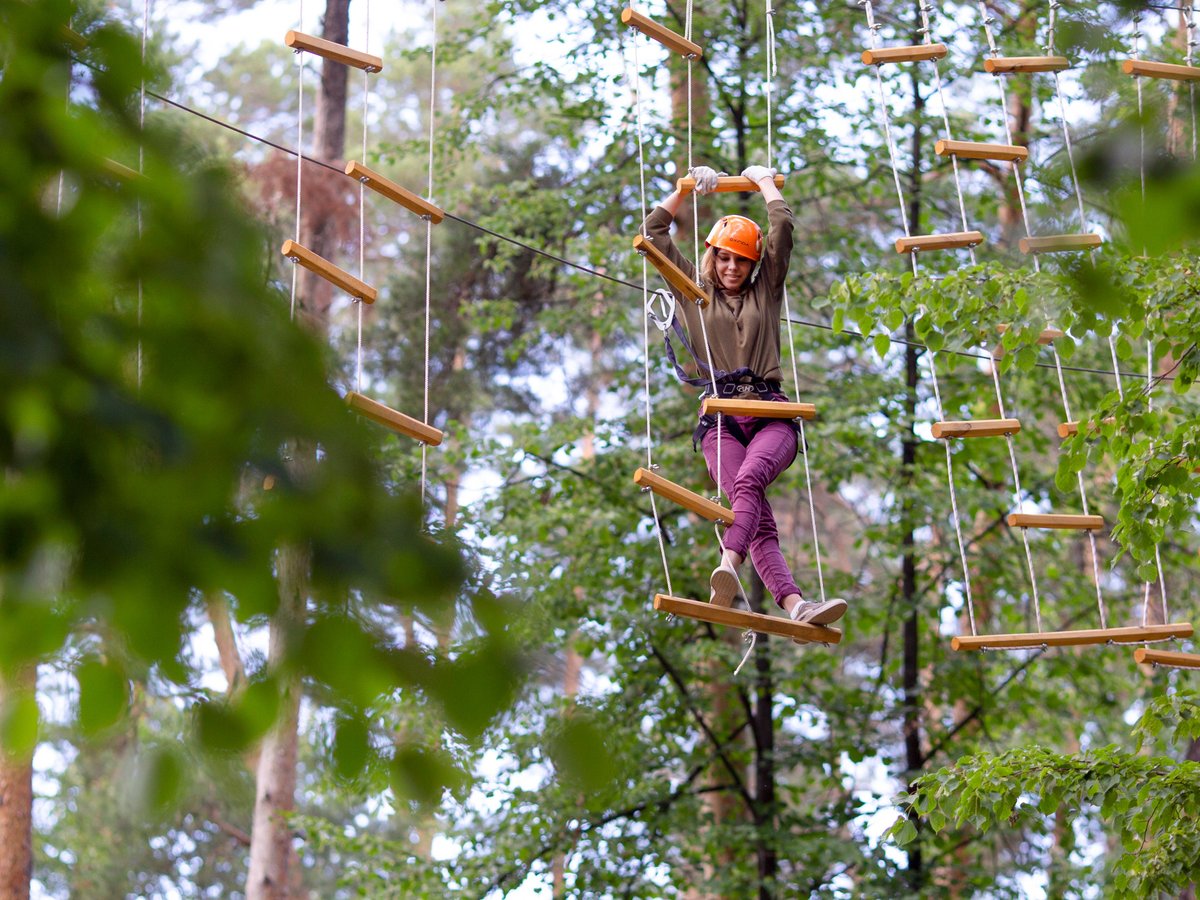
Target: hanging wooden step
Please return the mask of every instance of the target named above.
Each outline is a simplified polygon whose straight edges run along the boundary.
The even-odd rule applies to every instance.
[[[282,246],[280,253],[349,294],[369,304],[373,303],[377,296],[377,290],[300,244],[289,239]]]
[[[734,517],[732,511],[645,468],[639,467],[635,472],[633,479],[634,483],[663,497],[693,512],[710,521],[722,522],[727,525],[733,525]]]
[[[357,392],[348,392],[344,399],[353,410],[367,418],[404,435],[431,446],[438,446],[445,437],[442,431],[419,420],[392,409]]]
[[[419,216],[437,224],[444,220],[446,214],[442,209],[356,161],[349,161],[344,172],[383,196],[405,207]]]
[[[842,640],[842,630],[829,627],[796,622],[784,617],[761,614],[663,594],[656,594],[653,605],[656,610],[716,624],[729,626],[761,633],[771,634],[811,643],[836,644]]]
[[[1004,419],[944,421],[934,423],[931,430],[934,438],[949,438],[985,437],[1015,434],[1020,431],[1020,423],[1017,419],[1008,418]]]
[[[1007,524],[1011,527],[1068,530],[1101,530],[1104,526],[1103,517],[1096,515],[1068,514],[1034,514],[1014,513],[1007,516]]]
[[[118,180],[125,182],[131,182],[143,178],[143,174],[132,168],[109,158],[101,159],[100,166],[104,173]]]
[[[920,251],[959,249],[973,247],[983,242],[983,234],[978,231],[969,231],[965,232],[936,234],[912,236],[900,238],[895,241],[895,248],[898,253],[904,253]]]
[[[651,241],[639,234],[633,240],[633,248],[644,255],[679,295],[696,303],[702,307],[707,307],[709,300],[707,293],[659,250]]]
[[[1193,629],[1191,623],[1174,623],[1164,625],[1067,631],[1055,631],[1014,634],[959,636],[952,639],[951,646],[953,650],[1022,649],[1034,649],[1042,647],[1081,646],[1104,644],[1130,644],[1192,636]]]
[[[719,176],[717,182],[716,193],[740,192],[759,192],[758,184],[743,176]],[[691,177],[685,177],[677,180],[676,189],[681,195],[686,196],[696,189],[696,180]],[[784,188],[785,180],[783,175],[775,174],[774,179],[775,186],[780,189]]]
[[[355,50],[341,44],[290,29],[285,36],[284,44],[294,50],[312,53],[317,56],[371,73],[378,72],[382,70],[382,58]]]
[[[1177,81],[1200,81],[1200,67],[1132,59],[1122,62],[1122,69],[1125,74]]]
[[[871,65],[917,61],[924,61],[943,58],[947,53],[947,45],[940,43],[932,43],[863,50],[861,58],[864,64]]]
[[[753,416],[762,418],[789,419],[801,418],[812,421],[816,416],[815,404],[805,403],[764,401],[760,400],[744,400],[709,397],[702,402],[701,412],[705,415],[720,413],[732,415]]]
[[[1060,438],[1065,438],[1073,436],[1077,434],[1079,430],[1079,421],[1071,421],[1073,422],[1060,423],[1057,427],[1057,431]],[[1114,417],[1107,417],[1102,420],[1102,424],[1110,425],[1115,424],[1116,420]],[[1096,430],[1094,426],[1090,430],[1094,432]]]
[[[987,72],[995,74],[1061,71],[1070,67],[1069,59],[1062,56],[1031,56],[1027,57],[994,57],[985,60],[984,67]]]
[[[1143,647],[1135,651],[1134,658],[1136,663],[1175,668],[1200,669],[1200,654],[1181,652],[1156,650]]]
[[[1019,247],[1022,253],[1027,255],[1051,252],[1059,252],[1091,249],[1102,246],[1103,240],[1101,236],[1096,234],[1062,234],[1064,235],[1030,236],[1019,239]]]
[[[1052,328],[1042,329],[1037,338],[1038,345],[1046,346],[1063,337],[1065,332]],[[999,359],[1003,357],[1006,351],[1002,344],[998,343],[992,351],[992,355],[994,359]],[[998,324],[997,331],[1002,335],[1008,331],[1009,324]]]
[[[936,141],[935,152],[941,156],[952,156],[960,158],[1002,161],[1020,161],[1028,158],[1028,148],[1019,146],[977,142],[949,140],[944,139]]]
[[[697,44],[630,8],[625,8],[620,15],[620,22],[636,29],[648,37],[658,42],[673,52],[678,53],[686,59],[697,59],[703,55],[703,49]]]
[[[76,51],[81,51],[87,48],[89,42],[86,38],[77,32],[65,25],[59,26],[59,33],[62,40]]]

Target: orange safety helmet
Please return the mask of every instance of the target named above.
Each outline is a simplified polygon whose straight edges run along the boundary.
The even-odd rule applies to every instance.
[[[762,232],[757,223],[746,217],[738,215],[728,215],[718,220],[711,230],[705,242],[706,248],[715,246],[756,262],[760,261],[762,249]]]

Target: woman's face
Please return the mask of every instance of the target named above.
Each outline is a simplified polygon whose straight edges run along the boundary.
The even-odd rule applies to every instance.
[[[753,261],[722,248],[716,248],[715,254],[716,272],[721,286],[725,291],[735,293],[739,292],[751,273],[754,265]]]

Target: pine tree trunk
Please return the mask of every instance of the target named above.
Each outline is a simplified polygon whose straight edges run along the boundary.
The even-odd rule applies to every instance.
[[[30,880],[32,876],[33,845],[32,836],[32,779],[33,767],[32,754],[12,756],[0,749],[0,900],[26,900],[30,895]],[[36,690],[36,667],[31,667],[8,681],[0,675],[0,711],[14,696]]]

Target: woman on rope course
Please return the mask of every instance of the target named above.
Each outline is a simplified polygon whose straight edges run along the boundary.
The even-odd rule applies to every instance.
[[[705,333],[712,378],[684,379],[705,389],[701,400],[714,395],[713,380],[717,397],[789,402],[781,387],[780,313],[793,243],[794,216],[775,183],[773,170],[755,164],[741,174],[757,185],[767,206],[767,237],[753,220],[736,214],[720,218],[709,233],[700,267],[700,285],[711,292],[712,302],[703,307],[683,301],[678,306],[689,334]],[[702,446],[710,475],[729,495],[735,522],[725,534],[722,558],[710,579],[711,603],[729,607],[738,595],[738,570],[748,553],[769,592],[793,621],[824,625],[840,619],[848,606],[841,598],[819,603],[805,601],[780,549],[777,526],[765,490],[797,458],[799,430],[792,420],[736,415],[701,415],[692,443]],[[677,189],[647,216],[641,232],[689,277],[695,279],[695,269],[674,244],[669,231],[685,196]],[[691,170],[698,195],[716,190],[718,173],[702,165]],[[709,367],[693,353],[703,370]]]

